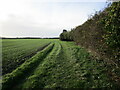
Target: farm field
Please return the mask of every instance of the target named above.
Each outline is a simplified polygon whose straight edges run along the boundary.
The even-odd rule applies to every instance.
[[[68,42],[51,39],[34,39],[30,40],[24,39],[19,40],[15,39],[16,40],[3,40],[3,69],[11,70],[11,73],[5,74],[3,77],[3,87],[2,85],[3,90],[19,90],[30,89],[51,88],[101,88],[105,87],[114,88],[117,86],[111,81],[109,74],[108,76],[108,68],[105,63],[101,60],[94,59],[91,54],[88,53],[85,49],[78,46],[73,42]],[[22,59],[26,56],[30,56],[29,58],[25,58],[24,62],[20,63]],[[11,66],[16,67],[13,69],[14,68],[10,68]],[[33,54],[31,56],[31,53],[35,53]]]
[[[35,39],[29,39],[31,40],[27,39],[5,39],[3,40],[2,41],[2,54],[3,52],[2,57],[3,62],[2,65],[3,69],[2,73],[5,74],[11,72],[13,70],[26,60],[35,54],[37,54],[35,53],[41,50],[51,42],[49,40]]]

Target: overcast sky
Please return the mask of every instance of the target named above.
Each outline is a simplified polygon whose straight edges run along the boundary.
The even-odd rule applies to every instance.
[[[82,0],[0,0],[0,27],[1,33],[0,31],[0,36],[9,37],[32,37],[57,37],[62,31],[64,29],[70,30],[70,29],[82,24],[83,23],[88,19],[88,16],[96,11],[102,10],[106,5],[106,4],[105,0],[91,0],[91,2],[86,0],[80,1]],[[95,1],[99,1],[100,2],[95,2]]]

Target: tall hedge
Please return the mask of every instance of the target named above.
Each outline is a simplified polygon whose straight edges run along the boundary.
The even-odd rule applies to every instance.
[[[111,59],[115,61],[120,62],[119,59],[120,61],[120,0],[119,2],[115,2],[111,4],[106,8],[102,11],[95,13],[95,14],[92,18],[88,19],[85,23],[81,25],[76,27],[75,29],[70,32],[66,32],[61,34],[60,37],[61,40],[71,40],[70,38],[71,36],[73,41],[74,40],[77,44],[82,46],[86,48],[91,51],[91,52],[99,57],[101,57]]]

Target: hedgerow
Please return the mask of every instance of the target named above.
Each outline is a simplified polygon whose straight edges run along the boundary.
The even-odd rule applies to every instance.
[[[60,35],[60,39],[65,41],[70,40],[71,40],[70,38],[71,36],[73,41],[74,40],[77,44],[82,46],[86,48],[92,52],[95,55],[101,58],[115,60],[113,61],[118,61],[119,64],[120,56],[120,1],[118,2],[114,2],[109,4],[107,8],[106,8],[102,11],[97,12],[83,24],[79,26],[78,26],[73,30],[68,32],[64,32]],[[70,34],[71,33],[73,34]]]

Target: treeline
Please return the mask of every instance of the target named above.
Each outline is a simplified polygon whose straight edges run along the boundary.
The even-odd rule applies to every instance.
[[[65,41],[73,41],[73,31],[71,30],[72,31],[63,30],[63,31],[60,35],[60,40]]]
[[[59,37],[55,37],[49,38],[45,37],[47,38],[35,37],[18,37],[12,38],[4,37],[0,37],[0,39],[59,39]]]
[[[62,32],[64,33],[60,34],[60,39],[63,40],[70,41],[68,40],[73,40],[77,44],[82,46],[86,48],[91,51],[91,52],[99,57],[107,58],[113,60],[118,63],[120,63],[120,1],[118,2],[114,2],[108,5],[109,6],[102,11],[96,12],[94,16],[93,16],[89,19],[83,24],[79,26],[78,26],[71,31],[67,32]]]

